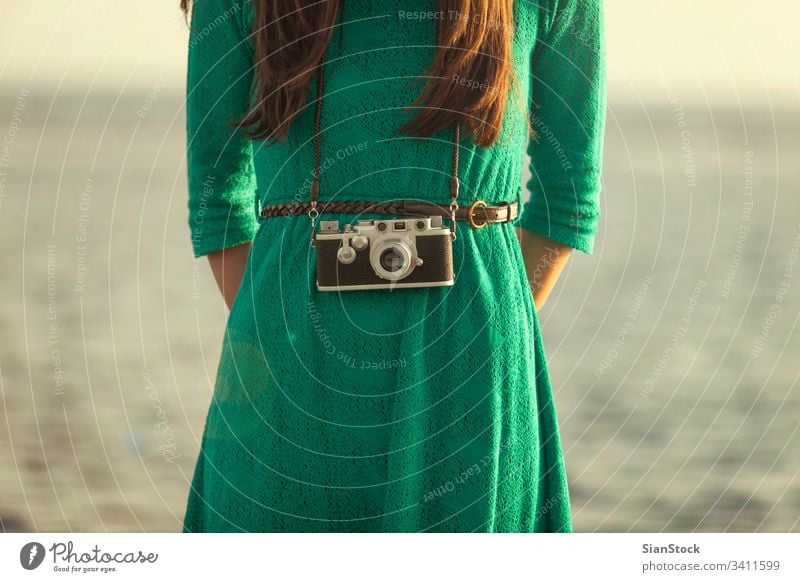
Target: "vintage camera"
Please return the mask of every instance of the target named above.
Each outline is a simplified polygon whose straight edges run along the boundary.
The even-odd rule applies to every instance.
[[[442,216],[400,218],[388,220],[358,220],[355,225],[346,223],[342,231],[338,220],[320,221],[320,229],[315,235],[315,244],[317,256],[317,289],[324,291],[334,291],[376,289],[390,289],[398,287],[425,287],[454,285],[451,230],[442,225]]]

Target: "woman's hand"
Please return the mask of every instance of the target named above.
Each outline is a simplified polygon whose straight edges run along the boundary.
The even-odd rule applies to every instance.
[[[242,281],[249,252],[252,242],[243,244],[212,252],[207,255],[215,279],[229,309],[232,305]]]
[[[528,279],[532,289],[535,307],[538,312],[544,304],[574,248],[556,242],[525,229],[517,228],[517,233],[520,243]]]

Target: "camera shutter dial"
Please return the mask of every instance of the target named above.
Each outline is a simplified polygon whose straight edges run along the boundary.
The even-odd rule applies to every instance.
[[[337,254],[337,258],[340,263],[346,264],[350,264],[354,262],[356,257],[356,251],[349,245],[349,240],[346,239],[342,241],[342,246],[338,249]]]
[[[365,249],[369,242],[367,237],[363,235],[358,235],[352,239],[352,247],[359,251]]]

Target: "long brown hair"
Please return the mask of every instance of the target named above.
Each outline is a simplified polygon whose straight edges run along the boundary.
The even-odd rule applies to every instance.
[[[425,73],[426,80],[421,92],[409,108],[420,110],[413,118],[401,127],[401,132],[426,138],[441,129],[459,124],[465,127],[477,145],[489,147],[499,135],[511,83],[519,90],[511,59],[513,28],[512,0],[439,0],[439,15],[448,17],[438,19],[437,48],[432,64]],[[236,125],[250,129],[248,136],[255,139],[281,140],[286,137],[294,117],[306,104],[307,91],[328,46],[342,0],[253,0],[255,13],[253,34],[255,50],[254,64],[257,90],[254,108]],[[181,7],[186,14],[192,0],[181,0]]]

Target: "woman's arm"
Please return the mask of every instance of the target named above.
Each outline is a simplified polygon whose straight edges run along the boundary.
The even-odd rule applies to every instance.
[[[204,0],[193,2],[190,24],[186,94],[187,159],[188,179],[188,220],[195,257],[208,255],[214,274],[229,306],[239,287],[250,242],[254,237],[258,224],[255,212],[256,184],[251,142],[240,128],[231,126],[230,122],[240,119],[248,110],[253,79],[253,56],[243,12],[244,0]]]
[[[566,245],[524,229],[518,227],[517,232],[521,247],[528,279],[531,285],[536,311],[540,310],[543,306],[574,249]]]
[[[531,124],[537,135],[529,140],[527,150],[530,160],[530,178],[525,185],[531,196],[523,206],[517,226],[524,261],[537,309],[542,307],[574,249],[592,254],[600,216],[601,170],[606,101],[605,48],[602,0],[550,0],[549,5],[542,4],[543,20],[550,18],[552,22],[543,37],[538,40],[531,56]]]
[[[241,285],[250,248],[252,242],[243,244],[208,253],[207,257],[216,281],[228,307],[230,309]]]

